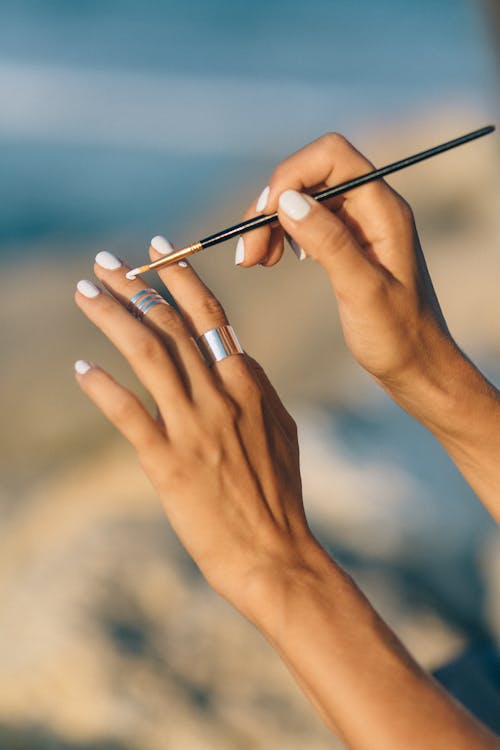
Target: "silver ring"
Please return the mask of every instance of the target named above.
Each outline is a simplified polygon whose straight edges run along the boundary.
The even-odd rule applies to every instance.
[[[158,304],[163,304],[168,305],[168,302],[155,290],[151,288],[147,288],[139,291],[131,298],[127,306],[127,310],[133,314],[138,320],[142,320],[145,314],[153,307]]]
[[[210,366],[216,362],[219,362],[225,358],[234,354],[243,354],[243,350],[232,326],[228,324],[207,331],[197,338],[197,342],[198,346],[208,365]]]

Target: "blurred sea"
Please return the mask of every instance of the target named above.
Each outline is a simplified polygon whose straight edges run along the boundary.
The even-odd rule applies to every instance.
[[[353,138],[390,121],[414,121],[434,107],[464,105],[491,116],[494,86],[486,25],[478,4],[469,0],[422,0],[417,3],[362,0],[269,0],[251,3],[229,0],[174,2],[119,0],[87,0],[81,3],[4,0],[0,1],[0,252],[17,247],[24,253],[67,251],[96,236],[118,231],[138,240],[154,226],[185,242],[185,222],[194,213],[207,216],[243,185],[259,187],[274,162],[327,130],[341,130]]]

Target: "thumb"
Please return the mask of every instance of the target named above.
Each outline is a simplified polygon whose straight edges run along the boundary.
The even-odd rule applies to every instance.
[[[348,295],[360,290],[361,286],[376,275],[376,270],[348,228],[341,219],[308,195],[292,190],[287,190],[280,195],[278,211],[279,220],[283,228],[304,251],[310,257],[321,264],[329,275],[334,288],[337,293]]]

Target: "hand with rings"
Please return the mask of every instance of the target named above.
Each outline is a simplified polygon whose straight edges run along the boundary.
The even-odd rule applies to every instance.
[[[447,696],[418,666],[348,576],[323,550],[310,531],[303,509],[296,427],[261,368],[242,350],[218,302],[187,263],[173,265],[159,272],[180,308],[180,314],[153,289],[147,288],[141,279],[126,280],[127,267],[108,252],[98,254],[94,271],[103,288],[87,280],[79,282],[75,301],[91,321],[100,328],[124,356],[157,403],[159,417],[155,421],[140,401],[98,366],[82,361],[76,363],[77,378],[83,390],[133,445],[146,472],[161,497],[168,520],[211,586],[257,626],[274,646],[325,721],[354,750],[454,747],[458,750],[499,750],[495,737]],[[153,260],[160,256],[152,249]]]
[[[461,351],[450,334],[433,287],[419,240],[411,207],[383,180],[377,180],[321,204],[307,194],[371,171],[374,166],[341,135],[330,132],[307,145],[281,162],[273,172],[266,187],[248,209],[245,219],[260,213],[278,212],[279,225],[262,227],[247,234],[238,241],[235,262],[243,267],[276,265],[282,256],[285,234],[298,257],[310,257],[321,265],[328,276],[335,294],[345,341],[355,358],[399,405],[435,434],[493,516],[500,522],[500,483],[498,437],[500,426],[500,395]]]
[[[89,281],[79,281],[76,302],[88,318],[98,326],[123,355],[156,402],[160,418],[155,421],[137,397],[97,366],[80,360],[76,365],[78,382],[84,391],[133,445],[146,472],[158,492],[172,526],[212,587],[252,618],[252,586],[258,596],[259,583],[268,572],[284,566],[292,570],[299,562],[303,541],[312,542],[302,504],[296,427],[261,368],[241,348],[220,304],[186,262],[168,267],[159,273],[179,306],[181,315],[154,290],[148,289],[140,278],[130,282],[124,277],[128,268],[108,252],[98,253],[94,271],[104,290]],[[160,255],[151,249],[153,260]]]

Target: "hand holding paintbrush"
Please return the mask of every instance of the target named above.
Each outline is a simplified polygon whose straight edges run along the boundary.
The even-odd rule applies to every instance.
[[[322,202],[345,193],[354,189],[441,153],[483,136],[494,131],[494,126],[490,125],[474,131],[452,140],[402,159],[380,168],[367,171],[356,177],[314,193],[310,196],[317,201]],[[132,279],[147,271],[169,265],[200,251],[224,242],[235,237],[278,221],[278,214],[274,212],[270,214],[258,215],[225,229],[208,236],[186,247],[180,249],[166,257],[133,269],[127,274],[127,278]]]

